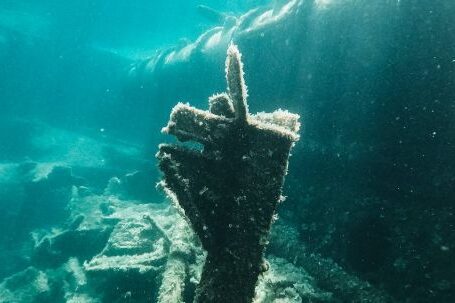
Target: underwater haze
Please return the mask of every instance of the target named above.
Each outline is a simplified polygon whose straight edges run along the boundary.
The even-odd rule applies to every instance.
[[[61,1],[1,0],[0,13],[0,303],[70,303],[223,302],[203,297],[214,251],[232,261],[233,269],[247,263],[253,273],[254,299],[238,298],[237,302],[273,303],[284,302],[352,302],[391,303],[455,302],[455,2],[451,0],[207,0],[130,1],[100,0]],[[195,193],[210,202],[228,203],[215,190],[247,206],[248,190],[257,201],[281,202],[270,214],[270,220],[261,225],[251,214],[266,212],[260,207],[235,213],[230,205],[218,223],[229,230],[208,244],[203,235],[208,226],[196,224],[181,195],[191,196],[190,179],[177,174],[181,166],[165,167],[174,150],[173,144],[193,138],[200,143],[184,143],[207,161],[186,163],[195,169],[187,173],[201,186]],[[240,240],[234,230],[245,217],[249,228],[265,235],[242,252],[247,255],[257,247],[263,262],[253,266],[224,242]],[[238,271],[235,275],[220,276],[226,294],[243,281]],[[275,174],[287,173],[284,184],[277,181],[277,195],[267,196],[268,184],[277,180],[270,172],[277,167]],[[249,134],[250,125],[262,132],[285,134],[287,142]],[[186,111],[180,122],[203,135],[175,131],[179,110]],[[233,141],[214,144],[231,124],[237,129]],[[172,192],[169,169],[183,182],[185,190]],[[216,166],[223,153],[241,157],[242,161]],[[260,171],[253,159],[266,159],[271,168]],[[219,128],[205,132],[213,121],[223,122]],[[281,157],[274,152],[287,148],[292,152]],[[226,183],[217,175],[228,171]]]

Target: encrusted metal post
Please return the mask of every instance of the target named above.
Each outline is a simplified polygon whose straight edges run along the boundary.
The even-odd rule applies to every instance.
[[[159,166],[164,174],[164,179],[161,184],[176,206],[189,221],[207,253],[207,257],[196,293],[195,302],[223,302],[250,303],[254,296],[254,291],[260,272],[267,268],[263,260],[263,256],[277,204],[282,200],[282,187],[286,173],[291,148],[298,139],[299,116],[283,110],[278,110],[272,113],[249,114],[247,103],[247,90],[243,76],[243,66],[240,53],[235,45],[231,44],[227,52],[226,69],[228,92],[212,96],[209,100],[209,111],[200,110],[186,104],[178,103],[172,111],[169,123],[162,131],[176,136],[180,141],[192,140],[203,144],[203,150],[190,149],[182,146],[164,144],[160,145],[158,154]]]

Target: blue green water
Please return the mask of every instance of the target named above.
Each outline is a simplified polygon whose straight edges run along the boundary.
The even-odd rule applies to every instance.
[[[454,302],[455,298],[455,209],[455,3],[450,0],[426,0],[352,1],[348,0],[118,1],[49,1],[1,0],[0,5],[0,302],[157,302],[170,250],[164,243],[173,243],[173,226],[178,218],[166,197],[154,187],[161,177],[155,158],[159,143],[170,141],[161,132],[175,103],[182,101],[206,110],[208,96],[226,90],[224,63],[229,42],[234,41],[242,52],[251,113],[282,108],[301,115],[300,140],[293,150],[284,190],[286,200],[278,209],[277,231],[288,230],[280,237],[273,233],[266,255],[274,269],[256,289],[261,302],[351,302]],[[198,249],[188,261],[183,299],[191,302],[199,276],[192,268],[202,253]],[[288,251],[279,245],[282,241],[294,244]],[[100,270],[100,260],[115,260]],[[304,285],[313,290],[305,292],[298,285]],[[141,215],[150,215],[153,225]],[[196,241],[185,239],[200,249]],[[324,264],[316,271],[314,263]]]

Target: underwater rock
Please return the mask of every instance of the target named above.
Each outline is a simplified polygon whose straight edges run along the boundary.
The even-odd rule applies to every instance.
[[[256,292],[254,303],[274,303],[279,302],[294,303],[320,303],[324,302],[331,303],[338,302],[332,296],[332,294],[321,290],[316,287],[316,282],[305,270],[290,263],[285,259],[269,256],[270,268],[260,279]]]
[[[123,219],[117,223],[105,247],[99,254],[89,261],[84,262],[83,266],[92,287],[98,291],[105,302],[127,302],[128,297],[135,302],[151,302],[156,296],[158,275],[163,271],[169,247],[169,241],[161,228],[141,212],[142,208],[130,208],[121,213],[122,210],[112,215]]]
[[[189,149],[174,145],[161,144],[157,155],[164,179],[160,184],[189,221],[207,253],[207,257],[196,293],[195,302],[251,302],[254,296],[255,287],[263,266],[263,254],[277,205],[282,199],[281,192],[285,177],[291,148],[298,139],[299,116],[282,110],[269,114],[250,115],[248,111],[247,100],[247,90],[243,76],[243,66],[240,53],[235,45],[231,44],[227,52],[226,71],[228,94],[211,97],[210,102],[212,112],[200,110],[181,103],[177,104],[172,111],[169,123],[162,131],[176,136],[180,141],[194,140],[204,146],[202,151]]]
[[[150,249],[158,242],[162,239],[164,249],[166,249],[169,244],[166,236],[162,230],[148,217],[144,216],[143,220],[123,220],[116,225],[114,230],[110,237],[108,242],[102,253],[104,256],[131,255],[138,255],[150,252]]]
[[[99,271],[138,271],[142,273],[157,269],[165,263],[165,255],[169,245],[168,240],[162,233],[162,231],[153,226],[148,219],[145,218],[139,221],[134,219],[121,221],[115,227],[106,245],[99,255],[84,264],[85,269],[90,272]]]
[[[48,228],[52,226],[63,224],[68,219],[70,212],[68,206],[72,196],[72,188],[74,184],[77,184],[79,180],[73,176],[71,168],[67,166],[52,165],[49,170],[40,177],[39,167],[35,173],[35,178],[27,182],[23,186],[24,196],[22,201],[16,218],[17,224],[15,231],[18,235],[25,235],[35,228]]]
[[[122,187],[122,183],[119,177],[111,177],[113,178],[109,179],[108,183],[104,191],[104,194],[107,195],[121,195],[123,191]]]
[[[155,175],[149,170],[136,170],[136,171],[126,174],[123,179],[124,181],[124,185],[127,196],[131,199],[133,199],[143,202],[141,203],[152,202],[156,202],[158,199],[155,188],[152,185],[156,184]]]
[[[0,285],[0,294],[1,302],[9,303],[18,302],[40,302],[51,302],[52,298],[51,289],[47,276],[44,272],[32,267],[29,267],[23,271],[5,279]]]
[[[91,260],[84,263],[83,267],[87,275],[88,283],[95,289],[104,302],[149,302],[171,303],[184,302],[194,295],[194,286],[187,281],[194,281],[200,272],[202,251],[200,247],[196,246],[195,236],[184,219],[172,208],[165,204],[132,204],[122,200],[109,217],[116,224],[107,244],[103,250]]]
[[[270,252],[278,257],[293,260],[293,264],[301,267],[313,277],[319,287],[331,292],[337,298],[344,302],[392,303],[396,301],[391,296],[384,291],[357,277],[348,273],[336,263],[330,259],[324,258],[320,255],[309,252],[305,246],[298,239],[298,233],[293,227],[283,224],[276,224],[272,230],[271,235],[271,239]]]
[[[154,174],[149,170],[137,170],[126,174],[122,177],[112,177],[108,182],[108,184],[104,192],[107,195],[115,195],[124,199],[130,200],[134,200],[138,203],[156,203],[156,201],[161,201],[157,194],[156,189],[151,185],[155,184]]]
[[[85,216],[83,215],[77,215],[69,225],[68,228],[70,230],[74,230],[78,229],[80,225],[81,225],[85,218]]]
[[[47,236],[42,239],[36,247],[32,257],[32,263],[38,267],[55,267],[65,262],[72,257],[77,257],[81,260],[86,260],[91,258],[97,254],[102,250],[106,243],[112,230],[111,228],[96,228],[98,229],[80,230],[67,230],[53,236]],[[86,244],[90,242],[90,246]]]
[[[0,302],[5,303],[43,303],[47,302],[58,303],[62,302],[85,303],[100,303],[97,297],[97,294],[93,292],[87,282],[86,275],[77,258],[71,258],[64,264],[55,269],[39,270],[34,267],[30,267],[7,278],[0,284]]]

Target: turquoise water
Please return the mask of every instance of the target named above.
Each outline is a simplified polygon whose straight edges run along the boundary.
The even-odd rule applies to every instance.
[[[351,1],[347,0],[126,1],[2,1],[0,10],[0,302],[193,302],[204,261],[204,248],[188,223],[156,184],[163,178],[155,157],[160,143],[177,141],[161,132],[177,102],[186,102],[205,111],[209,96],[226,91],[225,62],[227,49],[233,41],[242,53],[250,114],[282,108],[301,116],[300,139],[292,150],[283,193],[286,199],[277,209],[278,220],[273,225],[264,256],[270,269],[260,275],[256,290],[256,302],[455,302],[454,223],[455,171],[455,2],[448,0]],[[170,296],[163,295],[170,284]]]

